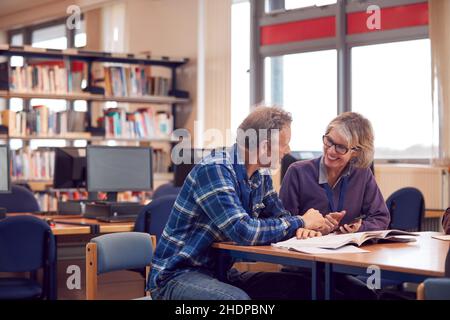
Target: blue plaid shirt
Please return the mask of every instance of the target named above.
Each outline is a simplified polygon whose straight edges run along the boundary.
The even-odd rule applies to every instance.
[[[216,259],[211,245],[215,242],[232,241],[241,245],[265,245],[294,236],[297,229],[303,226],[303,219],[299,216],[293,216],[282,206],[281,202],[273,188],[271,176],[262,169],[257,171],[248,180],[245,165],[235,159],[241,159],[235,144],[232,149],[217,151],[206,157],[189,173],[177,198],[155,252],[149,279],[149,290],[163,287],[168,280],[181,273],[194,270],[202,270],[214,274],[216,267]]]

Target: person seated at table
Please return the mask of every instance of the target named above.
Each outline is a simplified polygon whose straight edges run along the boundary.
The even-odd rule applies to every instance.
[[[296,162],[289,167],[283,180],[280,192],[280,198],[285,208],[293,214],[302,215],[313,207],[324,215],[327,224],[313,230],[326,234],[333,232],[348,233],[387,229],[390,221],[390,214],[370,168],[373,161],[374,147],[374,137],[372,127],[369,121],[358,113],[347,112],[338,116],[330,122],[323,137],[323,156],[310,160]],[[376,299],[376,293],[369,290],[364,283],[353,277],[344,275],[335,275],[336,290],[341,293],[340,299]],[[366,218],[354,220],[362,215]]]
[[[387,229],[390,222],[390,214],[372,173],[369,167],[373,161],[374,149],[374,137],[372,127],[369,121],[360,114],[352,112],[346,112],[338,116],[330,122],[323,137],[323,156],[310,160],[296,162],[290,166],[283,180],[280,192],[280,197],[285,208],[293,214],[302,215],[311,208],[318,210],[326,217],[327,225],[316,230],[324,234],[336,231],[347,233]],[[354,219],[362,215],[366,217],[351,224]],[[342,219],[341,224],[338,219]]]
[[[317,210],[307,210],[302,216],[292,215],[284,209],[272,185],[272,180],[267,168],[279,165],[280,159],[290,151],[289,146],[292,119],[289,113],[277,108],[258,107],[243,121],[238,130],[237,141],[230,150],[213,152],[194,167],[186,178],[155,251],[148,287],[153,299],[211,299],[215,300],[254,299],[301,299],[310,297],[310,282],[301,275],[265,272],[255,273],[240,273],[235,269],[223,280],[216,268],[230,269],[231,261],[221,264],[215,251],[211,246],[215,242],[231,241],[241,245],[268,245],[298,235],[303,235],[303,228],[320,230],[326,221]],[[308,232],[309,236],[320,235],[320,232]]]
[[[450,234],[450,207],[448,208],[447,208],[444,214],[442,222],[443,231],[447,234]]]

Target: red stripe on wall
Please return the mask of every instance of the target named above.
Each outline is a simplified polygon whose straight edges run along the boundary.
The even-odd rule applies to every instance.
[[[327,17],[293,22],[271,25],[260,27],[260,42],[261,46],[278,44],[282,44],[301,41],[318,39],[330,37],[335,37],[336,32],[335,23],[335,16]]]
[[[428,25],[429,20],[428,9],[428,2],[394,7],[381,9],[380,22],[381,29],[369,29],[367,25],[368,18],[375,13],[358,12],[347,14],[347,34],[354,34],[390,30],[409,27]]]

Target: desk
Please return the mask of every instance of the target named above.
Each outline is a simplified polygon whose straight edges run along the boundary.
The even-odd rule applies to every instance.
[[[316,262],[313,255],[296,252],[270,246],[240,246],[230,243],[214,243],[212,247],[218,250],[220,255],[224,255],[229,256],[235,259],[246,261],[255,261],[272,263],[307,268],[311,270],[311,296],[313,300],[317,300],[319,280],[318,273],[322,270],[322,266]],[[226,270],[219,270],[219,274],[225,275]],[[219,269],[222,264],[219,259]]]
[[[55,226],[51,228],[55,236],[68,235],[84,235],[93,233],[91,229],[91,225],[98,226],[98,233],[105,233],[126,232],[133,231],[134,227],[134,222],[115,222],[111,223],[105,222],[100,222],[95,219],[82,218],[77,215],[37,215],[30,213],[13,213],[6,216],[31,215],[41,219],[51,218],[55,222]],[[81,225],[74,225],[74,223],[79,224]]]
[[[347,254],[325,254],[317,255],[305,254],[269,246],[242,246],[226,243],[217,243],[212,246],[221,253],[240,260],[268,262],[285,265],[308,267],[312,270],[312,298],[316,300],[320,269],[325,268],[325,299],[331,299],[332,277],[333,272],[367,275],[367,267],[374,265],[381,269],[381,278],[386,279],[392,279],[401,281],[420,282],[429,277],[445,277],[445,261],[449,248],[449,242],[438,240],[430,237],[437,232],[421,232],[416,242],[410,243],[391,243],[367,245],[362,248],[370,251],[369,253]]]
[[[369,276],[366,269],[370,266],[376,266],[380,268],[381,272],[381,278],[389,280],[396,280],[404,282],[421,282],[427,278],[432,277],[445,277],[445,261],[449,248],[449,242],[435,239],[431,237],[434,234],[440,234],[436,232],[421,232],[416,242],[408,243],[390,243],[366,245],[364,249],[370,251],[369,253],[349,254],[329,254],[315,255],[315,261],[325,263],[325,299],[330,299],[332,291],[332,273],[335,272]]]

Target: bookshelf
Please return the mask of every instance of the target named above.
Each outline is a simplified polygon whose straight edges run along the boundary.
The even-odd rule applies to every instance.
[[[171,134],[175,129],[177,106],[189,105],[190,101],[188,93],[177,88],[177,70],[188,62],[187,58],[158,57],[147,54],[124,54],[72,49],[61,50],[36,48],[29,46],[16,46],[0,44],[0,57],[10,58],[14,56],[22,56],[25,62],[22,66],[11,66],[8,60],[0,64],[0,98],[7,99],[19,98],[25,101],[23,111],[6,110],[7,115],[0,114],[0,124],[3,128],[0,132],[0,143],[7,143],[13,139],[20,140],[24,148],[31,154],[40,150],[29,150],[26,146],[33,140],[64,140],[70,145],[79,140],[84,140],[88,144],[100,144],[112,141],[120,144],[157,145],[157,153],[165,149],[170,151],[176,141]],[[75,101],[80,100],[86,101],[87,108],[82,117],[83,130],[71,131],[66,129],[68,120],[45,106],[43,111],[30,104],[31,99],[65,100],[69,111]],[[15,183],[27,183],[39,192],[56,193],[52,188],[52,180],[47,177],[12,177]],[[125,104],[126,111],[122,106],[114,111],[121,116],[120,121],[110,119],[107,112],[116,108],[94,110],[103,103]],[[157,185],[173,179],[173,173],[156,171],[154,177]],[[168,76],[164,77],[153,73],[153,67],[163,68]],[[166,113],[171,125],[161,124],[159,115]],[[113,133],[106,131],[108,118],[114,126]],[[155,110],[154,115],[151,110],[145,118],[138,115],[147,113],[142,109]],[[103,122],[93,118],[96,110],[97,116],[102,113]],[[41,166],[41,160],[33,160],[35,156],[28,155],[27,161],[37,161]],[[38,122],[38,117],[41,129],[31,122]],[[37,113],[32,120],[29,119],[31,113]],[[46,199],[45,202],[54,202],[54,199]],[[117,132],[116,126],[123,126]],[[165,165],[158,165],[159,170]],[[163,126],[166,131],[160,132]],[[133,109],[133,105],[140,109]],[[160,144],[167,145],[161,148]]]

